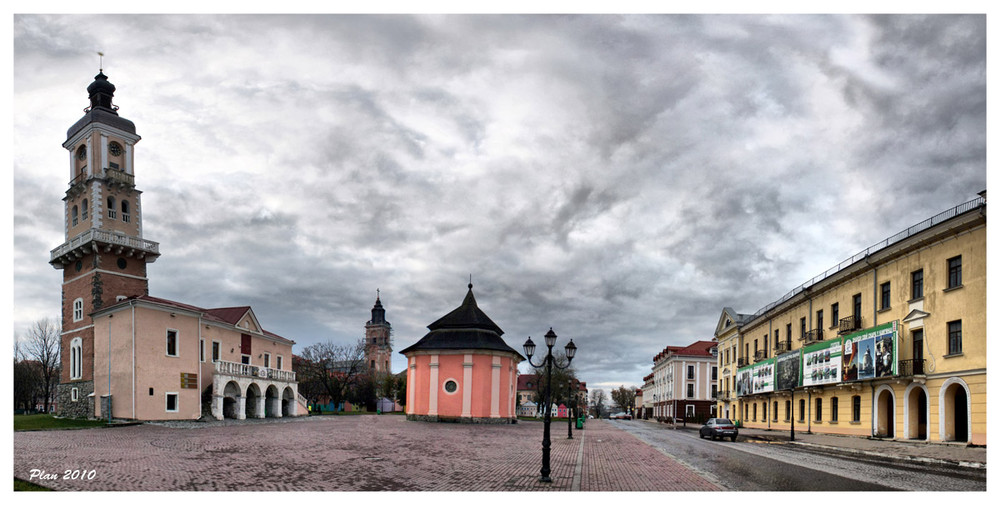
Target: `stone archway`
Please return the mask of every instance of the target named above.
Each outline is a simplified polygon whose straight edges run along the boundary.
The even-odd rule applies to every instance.
[[[282,410],[280,402],[278,390],[275,385],[272,384],[267,386],[265,393],[265,417],[282,417]]]
[[[282,393],[281,404],[281,411],[283,416],[291,416],[295,415],[296,396],[295,393],[291,387],[286,387]]]
[[[904,423],[905,429],[904,436],[909,439],[920,440],[928,440],[928,397],[925,386],[914,383],[907,388],[904,399],[905,407],[904,405],[905,419]]]
[[[939,404],[939,436],[942,441],[969,442],[970,438],[970,426],[971,422],[968,386],[961,378],[953,377],[943,383],[940,391]]]
[[[893,390],[887,386],[882,386],[876,394],[876,409],[875,416],[876,422],[875,431],[875,435],[879,437],[890,438],[895,438],[895,399]]]
[[[235,419],[239,419],[242,409],[240,403],[242,395],[239,387],[235,381],[229,381],[224,388],[222,410],[224,418]]]
[[[260,389],[255,382],[247,385],[245,407],[245,418],[258,418],[263,417],[264,413],[262,402],[262,397]]]

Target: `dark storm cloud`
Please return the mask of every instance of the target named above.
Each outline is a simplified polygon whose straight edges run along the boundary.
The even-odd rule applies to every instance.
[[[89,51],[103,50],[121,114],[136,122],[143,139],[137,147],[137,184],[143,191],[144,235],[161,243],[162,256],[149,268],[151,294],[203,306],[251,305],[266,327],[305,346],[328,338],[344,343],[360,336],[379,288],[400,349],[426,334],[425,326],[461,304],[471,273],[480,305],[504,330],[514,348],[554,327],[563,346],[570,337],[580,348],[577,365],[591,388],[639,383],[662,347],[711,339],[722,306],[751,313],[860,249],[985,190],[985,16],[245,16],[113,16],[119,31],[101,31],[103,16],[15,16],[15,256],[16,330],[37,314],[59,311],[58,276],[46,263],[48,251],[63,239],[61,205],[66,155],[58,146],[67,127],[79,117],[96,61]]]

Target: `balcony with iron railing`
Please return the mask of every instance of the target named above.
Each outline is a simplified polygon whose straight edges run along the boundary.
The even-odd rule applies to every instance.
[[[288,382],[296,382],[296,373],[293,371],[282,370],[247,364],[225,361],[215,361],[215,375],[221,375],[239,377],[252,377],[277,381]]]
[[[737,367],[740,368],[747,366],[750,364],[749,359],[745,357],[741,357],[737,359]]]
[[[755,362],[759,362],[764,360],[767,359],[767,352],[764,350],[759,350],[754,352],[754,360]]]
[[[863,320],[860,316],[848,316],[840,319],[839,324],[838,334],[846,334],[861,329]]]
[[[775,355],[779,355],[791,351],[791,343],[787,341],[776,341],[774,347]]]
[[[898,366],[897,375],[905,377],[908,376],[921,375],[925,375],[924,359],[908,359],[906,360],[899,360]]]
[[[805,344],[821,341],[823,340],[823,329],[819,328],[808,331],[800,337],[800,340],[804,341]]]

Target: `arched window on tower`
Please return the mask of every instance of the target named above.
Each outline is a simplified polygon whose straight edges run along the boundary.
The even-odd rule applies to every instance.
[[[73,304],[73,321],[75,322],[79,321],[83,319],[83,298],[77,298]]]
[[[87,198],[82,201],[81,212],[81,219],[83,220],[87,220],[88,218],[88,207],[89,207]]]
[[[72,226],[76,226],[78,223],[78,207],[74,205],[71,210],[71,218]]]
[[[130,222],[130,215],[129,202],[126,200],[121,200],[122,222]]]
[[[78,379],[82,378],[82,339],[78,337],[71,340],[70,351],[70,379]]]
[[[108,215],[108,219],[117,219],[117,210],[116,203],[114,197],[108,197],[107,201]]]

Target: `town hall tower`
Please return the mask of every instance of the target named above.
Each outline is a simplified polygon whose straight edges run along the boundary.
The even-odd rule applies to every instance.
[[[372,319],[365,324],[365,348],[366,362],[372,371],[379,373],[391,373],[391,324],[385,320],[385,311],[378,295],[372,310]]]
[[[134,149],[140,138],[133,123],[117,114],[118,107],[112,103],[115,87],[101,71],[87,89],[91,101],[83,117],[69,128],[63,147],[68,151],[69,185],[64,198],[64,222],[65,242],[50,252],[50,265],[63,271],[62,294],[61,375],[58,390],[58,408],[61,415],[92,416],[95,402],[89,397],[94,391],[94,324],[90,314],[125,298],[149,294],[146,264],[154,262],[159,255],[158,244],[143,238],[141,192],[135,188]]]

